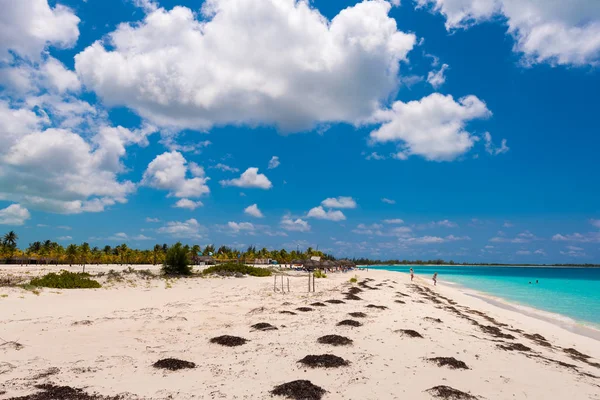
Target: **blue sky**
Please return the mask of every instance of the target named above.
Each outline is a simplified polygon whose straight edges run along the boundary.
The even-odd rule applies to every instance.
[[[29,0],[17,3],[0,0],[4,13],[0,25],[0,229],[18,231],[22,247],[31,241],[50,239],[64,243],[118,244],[147,248],[159,243],[225,244],[237,247],[318,247],[339,256],[496,262],[577,263],[600,262],[600,205],[597,111],[600,107],[600,8],[595,0],[579,0],[568,6],[537,1],[488,0],[483,2],[448,0],[358,1],[228,0],[191,1],[177,0]]]

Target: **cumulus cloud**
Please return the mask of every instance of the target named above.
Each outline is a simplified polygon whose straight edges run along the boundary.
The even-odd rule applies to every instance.
[[[241,223],[233,222],[228,222],[228,226],[234,233],[238,233],[241,231],[253,231],[255,230],[255,226],[251,223],[247,222],[239,222]]]
[[[591,224],[595,227],[600,229],[600,220],[596,219],[590,219],[590,224]]]
[[[45,49],[51,45],[60,48],[69,48],[75,44],[79,36],[78,24],[80,20],[68,7],[58,4],[54,7],[50,7],[47,0],[0,0],[0,41],[0,61],[6,61],[12,58],[11,52],[14,52],[25,58],[37,60]]]
[[[270,180],[263,174],[258,174],[258,168],[248,168],[240,177],[235,179],[229,180],[224,180],[220,181],[220,184],[225,187],[226,186],[233,186],[245,188],[257,188],[266,190],[272,188],[272,184]]]
[[[365,157],[366,160],[385,160],[386,158],[385,156],[381,155],[376,152],[372,152]]]
[[[169,195],[182,198],[196,198],[211,192],[206,183],[210,178],[206,177],[203,168],[194,163],[188,163],[180,152],[175,151],[171,152],[166,152],[156,157],[148,166],[142,178],[142,185],[148,186],[157,189],[169,191]],[[188,179],[188,174],[191,175]]]
[[[565,241],[569,242],[592,243],[600,243],[600,232],[590,232],[582,234],[581,233],[565,234],[567,235],[557,234],[552,237],[552,241]]]
[[[286,0],[209,0],[203,3],[199,20],[191,9],[178,6],[169,11],[160,8],[150,13],[140,22],[120,25],[104,42],[98,40],[75,57],[76,71],[85,85],[96,92],[107,105],[128,107],[159,126],[180,129],[186,128],[206,130],[216,125],[237,124],[261,124],[274,125],[285,131],[301,131],[331,122],[357,122],[369,117],[398,88],[400,64],[415,45],[416,36],[398,31],[396,21],[387,15],[392,5],[383,1],[364,1],[341,11],[330,22],[306,1]]]
[[[547,62],[552,64],[573,65],[596,65],[600,60],[600,7],[596,1],[582,0],[560,1],[534,0],[415,0],[418,7],[429,6],[446,17],[446,28],[449,30],[468,27],[473,24],[500,18],[508,25],[507,32],[515,38],[514,51],[523,54],[525,63],[540,63]]]
[[[305,221],[300,218],[293,218],[289,215],[285,215],[282,219],[280,223],[281,228],[288,231],[305,232],[309,232],[311,228],[307,221]]]
[[[470,150],[477,140],[475,136],[465,130],[466,123],[471,120],[490,117],[491,113],[484,102],[474,96],[467,96],[455,101],[451,95],[442,95],[438,93],[434,93],[420,100],[407,102],[395,101],[390,110],[381,110],[375,113],[371,121],[384,123],[381,127],[371,132],[370,136],[372,143],[385,143],[392,142],[399,143],[399,152],[395,155],[400,159],[405,159],[410,155],[418,155],[432,161],[451,161]]]
[[[131,130],[120,127],[100,127],[98,131],[89,141],[69,129],[45,128],[45,117],[36,115],[33,111],[13,107],[4,101],[0,101],[0,149],[0,198],[16,201],[30,208],[59,213],[74,213],[103,211],[105,207],[125,202],[127,195],[135,190],[135,185],[130,181],[118,181],[118,175],[126,170],[120,160],[125,155],[126,147],[133,144],[146,145],[146,137],[152,130]]]
[[[280,161],[278,156],[273,156],[270,160],[268,165],[268,169],[273,169],[277,168],[280,164]]]
[[[321,204],[322,206],[330,208],[347,209],[353,209],[357,207],[355,200],[351,197],[347,197],[341,196],[336,198],[328,198],[322,201]]]
[[[192,211],[199,207],[203,207],[203,203],[200,201],[195,201],[185,198],[179,200],[175,203],[174,207],[178,208],[182,208],[192,210]]]
[[[381,200],[383,203],[390,204],[396,204],[396,201],[391,199],[386,198],[382,198]]]
[[[173,221],[169,222],[164,226],[156,230],[160,234],[165,234],[170,236],[174,238],[187,239],[199,239],[203,237],[202,234],[206,229],[201,225],[200,225],[196,219],[190,219],[186,221]]]
[[[341,211],[337,210],[326,210],[321,206],[312,208],[308,213],[306,217],[326,220],[335,221],[341,221],[346,219],[345,215]]]
[[[5,225],[22,225],[30,218],[30,214],[28,210],[19,204],[13,204],[3,209],[0,209],[0,224]]]
[[[510,149],[507,145],[507,141],[506,139],[502,139],[500,147],[498,147],[493,144],[491,135],[488,131],[484,133],[485,148],[488,153],[492,155],[497,155],[505,153],[509,151]]]
[[[450,242],[471,240],[471,238],[467,236],[457,237],[459,236],[450,235],[445,237],[430,236],[414,237],[401,237],[397,240],[402,244],[409,245],[413,244],[417,245],[438,244]]]
[[[218,169],[225,172],[239,172],[239,169],[234,167],[231,167],[227,165],[220,163],[219,163],[209,168],[211,168]]]
[[[401,219],[395,218],[397,219],[387,219],[383,220],[384,223],[389,224],[402,224],[405,222]]]
[[[447,219],[443,220],[437,221],[432,221],[428,223],[418,225],[417,228],[422,229],[434,228],[438,227],[453,228],[457,228],[458,224],[454,222]]]
[[[263,218],[264,216],[263,214],[258,207],[257,204],[252,204],[244,209],[244,213],[257,218]]]
[[[427,82],[431,84],[434,89],[438,89],[440,87],[444,84],[446,80],[445,73],[448,68],[449,68],[448,64],[443,64],[439,70],[437,71],[430,71],[428,74],[427,78]]]
[[[376,224],[374,224],[369,225],[365,224],[358,224],[356,228],[351,231],[354,233],[364,235],[372,235],[383,236],[383,232],[382,231],[383,225],[374,223]]]
[[[503,237],[504,233],[502,231],[498,231],[499,236],[493,237],[489,240],[492,242],[503,243],[528,243],[535,240],[540,240],[535,235],[528,231],[521,232],[515,238]]]
[[[67,241],[72,240],[72,237],[67,235],[68,236],[61,236],[57,238],[60,241]]]

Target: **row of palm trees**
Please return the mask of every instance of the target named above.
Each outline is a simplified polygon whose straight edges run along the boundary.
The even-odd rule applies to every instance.
[[[86,265],[91,264],[162,264],[169,246],[165,244],[157,244],[151,249],[130,249],[126,243],[115,246],[91,247],[89,243],[62,245],[50,240],[33,242],[25,249],[21,250],[17,247],[18,235],[12,231],[4,235],[0,243],[0,262],[10,259],[18,259],[27,262],[34,260],[39,263],[76,264]],[[278,250],[258,249],[252,245],[244,251],[226,246],[216,248],[213,244],[202,247],[198,245],[185,245],[184,249],[188,252],[190,260],[198,259],[199,256],[211,256],[218,260],[239,260],[252,262],[256,259],[271,259],[281,263],[289,263],[295,259],[304,259],[313,256],[334,260],[334,257],[315,250],[310,247],[304,251],[294,250],[289,252],[285,249]]]

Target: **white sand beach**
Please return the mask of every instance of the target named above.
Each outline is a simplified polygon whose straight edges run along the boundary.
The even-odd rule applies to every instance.
[[[316,281],[316,292],[307,294],[307,277],[293,272],[283,280],[285,289],[289,278],[290,293],[273,292],[273,277],[150,279],[134,274],[123,274],[124,280],[108,283],[106,275],[98,279],[104,286],[100,289],[67,290],[41,289],[39,293],[14,287],[0,287],[0,400],[39,392],[34,386],[45,383],[76,388],[104,396],[122,395],[123,399],[271,399],[270,391],[277,385],[296,380],[308,380],[326,390],[323,399],[436,399],[429,389],[443,384],[481,399],[600,399],[600,344],[596,339],[580,335],[543,320],[499,307],[443,284],[436,287],[417,276],[412,287],[406,274],[379,271],[358,271],[332,274]],[[309,368],[297,362],[306,355],[334,354],[350,363],[338,368]],[[34,276],[60,267],[26,267],[0,266],[0,281],[11,274]],[[175,358],[195,363],[195,368],[172,371],[156,369],[153,364],[163,358]],[[248,339],[246,344],[232,348],[210,343],[211,338],[227,334]],[[317,338],[335,333],[353,340],[350,346],[334,346],[317,343]],[[451,357],[464,362],[469,369],[452,369],[426,360],[435,357]],[[279,329],[259,332],[250,326],[264,321]],[[360,300],[347,300],[344,294],[350,287],[358,287]],[[361,322],[359,327],[335,326],[346,318]],[[88,267],[93,273],[123,266]],[[411,337],[399,330],[413,330],[423,338]],[[367,314],[363,319],[349,316],[353,311]],[[356,274],[361,285],[348,282]],[[325,302],[332,299],[345,301],[339,304]],[[299,307],[309,307],[313,311],[301,312]],[[326,306],[312,306],[319,301]]]

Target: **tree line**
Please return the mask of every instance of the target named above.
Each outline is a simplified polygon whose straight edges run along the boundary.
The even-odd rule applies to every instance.
[[[0,243],[0,259],[5,262],[9,259],[35,259],[42,262],[64,264],[163,264],[170,245],[166,244],[157,244],[151,249],[139,249],[131,248],[125,243],[114,246],[93,247],[88,243],[63,245],[50,240],[32,242],[25,249],[18,249],[18,236],[13,230],[4,235]],[[335,257],[309,247],[304,251],[294,250],[289,252],[285,249],[275,250],[270,250],[266,248],[258,249],[254,246],[250,246],[244,251],[226,246],[215,247],[214,244],[203,246],[197,245],[181,245],[189,258],[193,262],[201,256],[210,256],[218,260],[238,260],[252,263],[256,259],[270,259],[282,263],[288,263],[296,259],[305,259],[315,256],[334,261]]]

